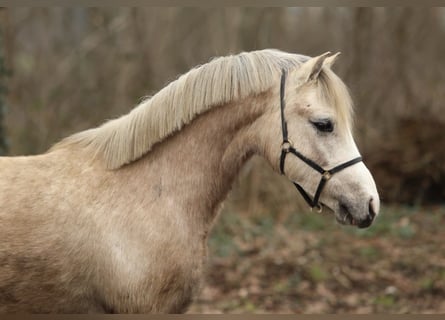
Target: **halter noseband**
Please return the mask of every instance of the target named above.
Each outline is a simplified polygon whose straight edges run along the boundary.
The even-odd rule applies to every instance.
[[[286,70],[282,70],[280,89],[280,97],[281,119],[283,141],[281,146],[280,167],[281,174],[284,174],[284,166],[287,153],[291,153],[299,158],[308,165],[321,174],[321,179],[316,190],[313,200],[308,194],[298,183],[292,181],[297,189],[311,208],[317,207],[318,211],[321,213],[322,207],[319,203],[319,198],[324,187],[327,181],[331,178],[333,174],[337,173],[342,170],[357,163],[362,161],[362,157],[358,157],[343,163],[329,170],[324,169],[312,160],[303,155],[294,148],[291,141],[288,137],[287,125],[284,114],[285,100],[284,98],[285,90]]]

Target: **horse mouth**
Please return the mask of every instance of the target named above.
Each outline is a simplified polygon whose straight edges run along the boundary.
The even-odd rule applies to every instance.
[[[361,220],[356,219],[349,211],[347,206],[343,204],[340,204],[339,210],[335,215],[336,219],[340,224],[347,225],[355,226],[361,229],[366,228],[367,228],[372,224],[373,220],[376,215],[373,211],[370,204],[370,212],[366,218]]]
[[[343,204],[340,204],[339,210],[338,213],[335,214],[336,221],[343,225],[347,225],[356,226],[360,227],[359,221],[356,220],[349,211],[347,207]]]
[[[321,205],[334,213],[336,221],[342,225],[346,225],[355,226],[361,229],[364,228],[368,228],[372,224],[373,220],[376,215],[372,209],[370,204],[370,212],[366,219],[360,220],[355,218],[350,212],[347,206],[341,203],[338,211],[333,210],[332,208],[321,202],[320,203]]]

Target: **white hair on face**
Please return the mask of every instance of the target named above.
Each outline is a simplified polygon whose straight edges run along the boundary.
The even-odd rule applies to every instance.
[[[216,58],[206,64],[197,67],[184,74],[161,90],[154,96],[142,102],[129,113],[119,118],[106,122],[102,126],[77,133],[63,140],[54,146],[51,150],[69,146],[75,144],[90,148],[97,155],[101,155],[108,169],[116,169],[141,157],[152,149],[153,145],[178,131],[199,115],[215,107],[265,91],[278,84],[282,69],[290,69],[301,66],[308,58],[307,56],[287,53],[277,50],[268,49],[260,51],[246,52],[235,55]],[[340,115],[339,122],[347,126],[350,120],[350,97],[342,81],[328,68],[323,68],[319,78],[324,97],[330,101]]]

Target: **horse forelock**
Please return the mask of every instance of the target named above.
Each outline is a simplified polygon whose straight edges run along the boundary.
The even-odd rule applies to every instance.
[[[342,130],[350,131],[352,126],[353,103],[347,87],[341,79],[329,68],[323,68],[323,70],[320,74],[318,79],[319,91],[321,94],[321,98],[325,100],[335,111],[337,118],[338,127]]]
[[[236,55],[214,58],[208,63],[194,68],[169,84],[153,96],[144,100],[129,113],[119,118],[106,122],[102,126],[77,133],[66,138],[54,146],[51,150],[77,145],[90,149],[94,157],[99,156],[105,163],[107,169],[116,169],[141,157],[150,151],[153,146],[178,131],[198,116],[214,107],[245,98],[250,95],[263,92],[278,84],[282,69],[291,69],[299,66],[307,60],[307,56],[293,54],[271,49],[261,51],[245,52]],[[340,115],[339,119],[347,124],[350,120],[350,110],[349,103],[344,103],[347,94],[347,90],[341,80],[331,70],[324,70],[320,75],[320,80],[323,96],[337,106],[337,111]]]

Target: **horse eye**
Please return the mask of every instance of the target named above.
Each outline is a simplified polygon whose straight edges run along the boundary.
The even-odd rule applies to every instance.
[[[320,120],[310,121],[311,123],[318,131],[323,132],[331,132],[334,130],[334,126],[331,120],[327,119],[322,119]]]

